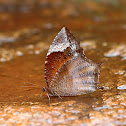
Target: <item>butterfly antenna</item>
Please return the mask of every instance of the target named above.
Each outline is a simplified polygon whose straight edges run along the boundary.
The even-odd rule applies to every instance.
[[[39,85],[29,82],[24,82],[24,84],[31,84],[33,86],[26,86],[28,85],[24,86],[21,86],[21,88],[24,87],[40,87],[44,93],[46,90],[45,88]],[[40,95],[41,98],[42,94],[42,92]]]
[[[21,88],[26,87],[37,87],[35,86],[21,86]]]
[[[41,88],[42,86],[29,82],[24,82],[24,84],[29,84],[34,85]],[[28,85],[27,87],[29,87]]]

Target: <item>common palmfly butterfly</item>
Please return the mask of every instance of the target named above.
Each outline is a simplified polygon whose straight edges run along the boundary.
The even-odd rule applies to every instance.
[[[102,63],[95,63],[87,58],[84,53],[83,49],[80,46],[80,42],[76,40],[76,39],[72,33],[65,27],[63,27],[53,41],[49,49],[46,57],[44,73],[46,85],[47,85],[46,88],[43,88],[43,91],[47,90],[46,91],[48,92],[48,96],[58,96],[61,98],[60,96],[73,96],[82,95],[91,92],[95,91],[99,82],[100,68],[102,65]]]

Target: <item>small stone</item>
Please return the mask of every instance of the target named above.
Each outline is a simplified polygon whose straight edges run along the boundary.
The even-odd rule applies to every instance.
[[[17,115],[21,114],[17,111],[18,112],[14,112],[13,115]]]
[[[125,72],[125,70],[119,70],[119,71],[114,74],[116,74],[123,75]]]
[[[103,42],[102,44],[103,46],[107,46],[109,44],[107,42]]]
[[[120,85],[122,86],[118,86],[117,89],[122,90],[126,89],[126,85]]]
[[[23,53],[21,51],[17,51],[16,54],[18,56],[23,56]]]
[[[34,47],[34,45],[30,44],[31,45],[27,45],[26,48],[29,49],[33,49]]]
[[[39,50],[35,50],[35,54],[40,54],[40,51]]]
[[[96,47],[96,42],[92,40],[93,41],[89,40],[88,41],[84,41],[80,43],[83,48],[84,46],[84,49],[95,49]]]
[[[6,62],[8,60],[4,58],[0,58],[1,63],[2,62]]]
[[[125,49],[125,45],[120,45],[118,46],[112,48],[114,49],[112,49],[106,53],[105,52],[104,56],[109,57],[113,57],[120,56],[124,58],[125,56],[126,50]]]

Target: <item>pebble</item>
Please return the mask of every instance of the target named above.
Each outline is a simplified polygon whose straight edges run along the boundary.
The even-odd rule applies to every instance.
[[[126,89],[126,84],[124,85],[118,86],[117,89],[122,90]]]
[[[7,60],[8,59],[2,58],[0,58],[0,62],[6,62]]]
[[[120,70],[117,72],[114,73],[116,74],[123,75],[126,71],[124,70]]]
[[[16,54],[18,56],[23,56],[23,53],[21,51],[17,51]]]
[[[119,46],[114,46],[112,49],[105,53],[104,54],[105,57],[114,57],[121,56],[123,61],[124,60],[126,59],[126,46],[124,45],[117,45]]]
[[[95,49],[96,47],[96,42],[93,40],[89,40],[87,41],[82,41],[80,44],[80,46],[84,48],[84,50],[91,49]]]
[[[44,42],[40,42],[36,44],[37,45],[30,44],[24,47],[20,47],[15,49],[11,49],[11,50],[0,48],[0,55],[1,59],[0,57],[0,62],[4,62],[9,61],[17,57],[18,56],[22,56],[26,54],[30,54],[34,55],[32,54],[38,55],[39,54],[48,48],[48,47]]]

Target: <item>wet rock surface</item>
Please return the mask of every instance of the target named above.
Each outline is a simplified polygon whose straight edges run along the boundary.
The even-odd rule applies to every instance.
[[[15,1],[8,3],[1,1],[0,2],[0,59],[0,125],[71,125],[69,124],[89,126],[104,125],[112,126],[116,125],[126,125],[126,36],[125,38],[126,31],[125,2],[124,0],[112,2],[107,1],[102,2],[94,1],[79,2],[75,1],[73,2],[55,1],[53,2],[40,0],[35,3],[26,1],[24,4]],[[57,97],[52,97],[50,103],[45,92],[43,93],[40,87],[42,86],[46,86],[44,80],[44,64],[47,51],[53,39],[63,26],[67,26],[77,38],[81,42],[81,46],[84,50],[87,57],[88,58],[96,62],[105,62],[104,66],[101,69],[100,82],[99,87],[103,86],[105,89],[99,89],[93,93],[75,97],[63,97],[63,101]],[[39,87],[30,83],[41,85]]]

